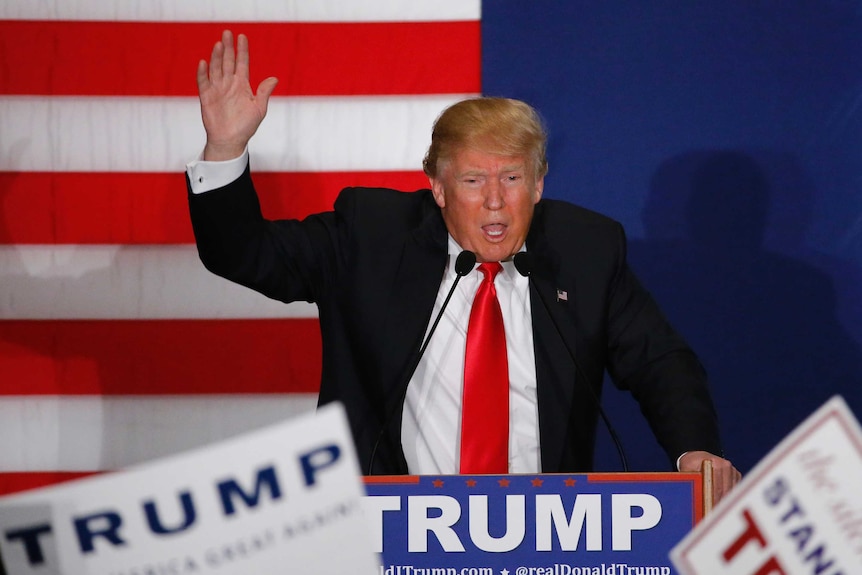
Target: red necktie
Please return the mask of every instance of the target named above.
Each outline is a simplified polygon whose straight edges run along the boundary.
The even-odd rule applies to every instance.
[[[494,277],[503,268],[499,262],[482,263],[478,268],[484,275],[473,302],[467,331],[462,412],[460,463],[460,474],[504,474],[508,472],[509,398],[508,364],[503,319],[494,284]]]

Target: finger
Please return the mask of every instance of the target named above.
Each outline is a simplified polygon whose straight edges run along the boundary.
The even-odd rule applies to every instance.
[[[247,37],[243,34],[239,34],[237,40],[236,70],[237,74],[247,79],[249,76],[249,50]]]
[[[268,101],[278,83],[278,79],[274,77],[269,77],[262,81],[258,86],[255,98],[260,108],[265,114],[268,105]]]
[[[728,494],[738,482],[741,476],[737,470],[728,461],[721,467],[721,493],[722,497]]]
[[[228,78],[233,75],[236,67],[236,59],[232,32],[229,30],[224,30],[222,38],[222,42],[224,45],[224,53],[223,70],[224,76]]]
[[[209,63],[209,78],[211,82],[218,82],[222,77],[222,65],[224,50],[224,45],[222,41],[219,41],[214,44]]]
[[[206,60],[203,59],[199,61],[197,68],[197,82],[199,93],[201,93],[210,86],[210,83],[208,75],[208,64]]]
[[[718,504],[722,500],[726,494],[727,490],[726,483],[726,477],[720,472],[716,471],[717,477],[714,478],[714,504]]]
[[[723,498],[729,491],[732,486],[732,479],[731,474],[729,468],[726,467],[721,470],[721,494]]]
[[[713,505],[717,504],[721,499],[723,497],[724,489],[722,478],[721,470],[717,467],[713,467],[712,472],[713,494]]]

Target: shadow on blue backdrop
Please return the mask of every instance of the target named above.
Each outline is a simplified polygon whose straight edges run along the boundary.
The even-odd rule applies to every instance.
[[[708,372],[721,422],[726,454],[743,470],[748,470],[799,422],[835,393],[843,395],[859,413],[862,384],[862,352],[837,317],[836,289],[830,275],[809,262],[765,249],[764,242],[774,200],[782,195],[773,191],[763,169],[752,156],[736,151],[690,152],[667,160],[656,172],[644,211],[646,239],[629,241],[629,262],[662,306],[672,323],[698,352]],[[638,434],[629,434],[626,447],[642,467],[650,465],[637,455],[650,445]],[[854,275],[848,263],[846,270],[832,270],[838,275]]]

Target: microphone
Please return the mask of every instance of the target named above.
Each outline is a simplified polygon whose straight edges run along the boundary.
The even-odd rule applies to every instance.
[[[476,263],[476,257],[474,253],[465,249],[456,257],[455,267],[456,277],[437,315],[421,348],[413,369],[410,373],[411,376],[422,357],[433,334],[461,278],[472,271]]]
[[[454,266],[456,277],[419,351],[418,355],[410,368],[406,373],[405,379],[400,387],[399,400],[395,405],[394,409],[389,412],[374,444],[368,466],[367,475],[371,475],[376,452],[396,409],[403,406],[410,380],[426,350],[431,338],[435,331],[450,300],[461,278],[465,276],[472,271],[476,263],[476,255],[472,251],[464,250],[457,257]]]
[[[558,336],[562,341],[575,367],[576,373],[585,383],[604,423],[615,445],[624,472],[628,472],[627,461],[621,441],[615,429],[612,425],[597,396],[576,359],[575,355],[562,333],[555,317],[551,312],[548,304],[540,289],[533,283],[532,274],[535,262],[532,254],[528,252],[518,252],[513,259],[514,265],[519,274],[528,279],[535,289],[546,312],[551,319]]]

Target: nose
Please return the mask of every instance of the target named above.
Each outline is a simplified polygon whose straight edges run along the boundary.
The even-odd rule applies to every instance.
[[[505,204],[503,196],[501,183],[495,179],[490,179],[486,187],[484,207],[489,210],[497,210],[502,209]]]

